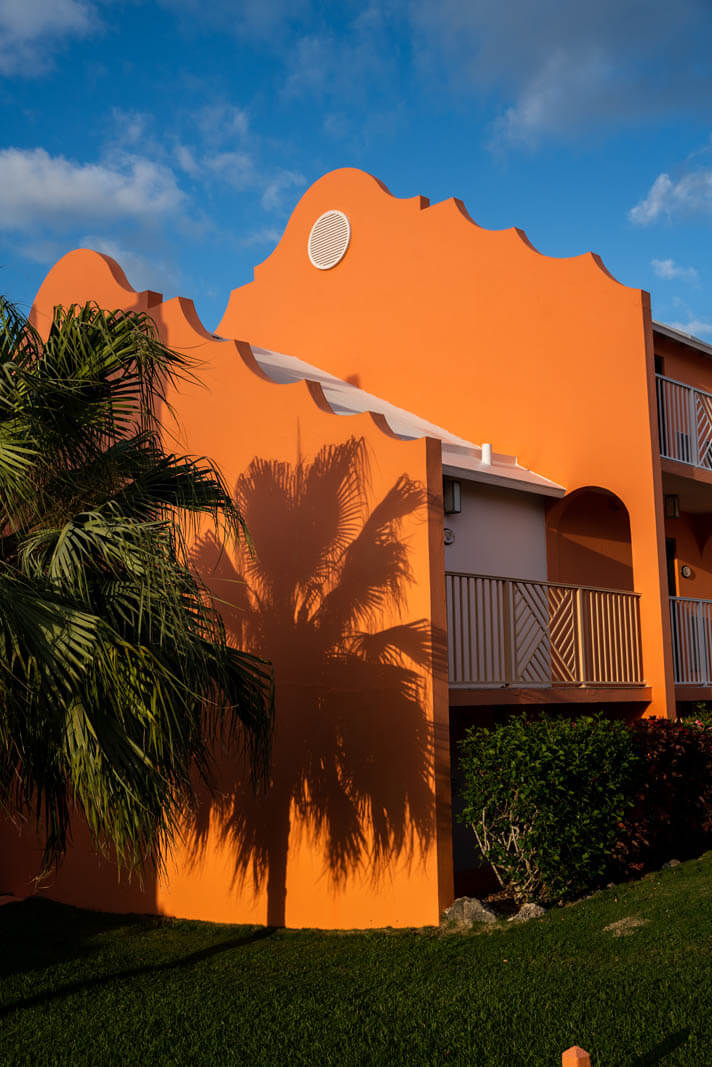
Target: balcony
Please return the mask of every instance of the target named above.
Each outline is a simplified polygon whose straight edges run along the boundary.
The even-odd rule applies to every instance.
[[[564,689],[573,700],[586,699],[585,690],[601,699],[601,691],[640,689],[636,696],[625,692],[616,699],[645,699],[640,641],[639,594],[571,585],[446,572],[449,673],[452,703],[465,703],[464,693],[458,700],[456,690],[527,690],[533,694],[528,702],[566,699]],[[501,700],[502,694],[489,694],[490,703],[523,703],[515,698]]]
[[[712,601],[703,599],[684,597],[671,597],[670,602],[673,649],[674,675],[676,686],[693,687],[712,687]]]
[[[694,467],[712,471],[712,394],[700,390],[675,380],[656,374],[660,447],[662,457]]]

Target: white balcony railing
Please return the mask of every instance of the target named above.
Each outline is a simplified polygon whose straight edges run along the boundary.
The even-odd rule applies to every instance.
[[[671,597],[670,601],[675,685],[712,686],[712,601],[708,600],[684,597]]]
[[[464,687],[634,686],[643,684],[639,618],[639,594],[629,592],[605,590],[561,584],[448,572],[446,576],[449,670],[450,685]]]
[[[657,393],[660,448],[663,457],[694,466],[712,469],[712,394],[708,393],[672,379],[657,375]]]

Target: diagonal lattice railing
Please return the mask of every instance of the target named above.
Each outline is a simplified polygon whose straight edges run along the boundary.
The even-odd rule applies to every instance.
[[[449,669],[450,685],[467,687],[630,686],[643,684],[639,618],[639,595],[635,593],[542,582],[450,572],[446,574]]]
[[[712,394],[667,377],[657,375],[658,424],[661,456],[694,466],[712,470]]]

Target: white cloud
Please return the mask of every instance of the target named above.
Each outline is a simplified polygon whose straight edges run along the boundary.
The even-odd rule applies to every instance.
[[[644,118],[706,112],[712,99],[712,75],[707,54],[712,10],[708,0],[677,0],[672,18],[668,0],[599,0],[594,4],[565,4],[560,0],[467,0],[410,0],[408,8],[417,60],[435,86],[447,81],[471,86],[479,95],[503,102],[494,130],[494,143],[534,145],[546,137],[577,131],[586,136],[596,125],[640,121]]]
[[[62,39],[74,36],[83,36],[90,32],[97,23],[94,6],[81,0],[0,0],[0,75],[22,74],[29,75],[40,73],[46,68],[49,56]]]
[[[249,234],[240,240],[240,244],[245,247],[249,247],[257,245],[261,245],[276,246],[282,235],[280,230],[274,227],[265,227]]]
[[[200,171],[199,165],[195,158],[194,152],[187,146],[180,143],[175,146],[175,154],[178,164],[183,171],[192,177],[196,177]]]
[[[204,138],[216,143],[246,138],[249,128],[249,115],[245,109],[232,105],[217,103],[202,108],[195,116],[196,123]]]
[[[63,229],[77,222],[129,219],[148,220],[152,217],[173,212],[182,205],[184,198],[171,169],[138,156],[125,156],[113,163],[78,163],[61,156],[51,156],[42,148],[26,150],[7,148],[0,151],[0,229],[20,230],[42,225]]]
[[[82,236],[77,246],[91,249],[105,254],[115,259],[124,271],[132,287],[138,291],[149,289],[161,291],[174,290],[178,288],[178,274],[175,269],[160,258],[149,257],[135,251],[110,238],[91,234]]]
[[[641,225],[646,225],[658,219],[661,215],[668,216],[683,214],[712,214],[712,169],[700,169],[685,174],[674,182],[667,173],[662,173],[656,178],[647,195],[629,211],[629,217],[632,222]]]
[[[285,208],[287,200],[293,200],[293,190],[304,186],[306,179],[300,172],[284,170],[276,173],[264,183],[261,199],[262,206],[267,211],[281,213]]]
[[[240,191],[253,187],[258,183],[253,158],[247,152],[223,152],[205,157],[203,164],[210,172],[219,177],[227,184]]]
[[[231,0],[211,0],[210,4],[202,0],[158,0],[161,6],[184,18],[186,26],[194,33],[196,22],[230,32],[240,37],[274,44],[275,39],[281,40],[292,24],[303,21],[309,14],[309,0],[240,0],[239,4]]]
[[[272,169],[261,167],[250,152],[245,150],[225,151],[200,156],[195,150],[179,144],[176,149],[180,167],[194,179],[211,179],[219,181],[239,192],[251,191],[259,193],[262,208],[269,213],[282,213],[294,198],[293,191],[304,186],[306,179],[301,173],[287,169]]]
[[[693,318],[685,322],[673,322],[668,324],[673,328],[693,336],[712,336],[712,322]]]
[[[685,268],[675,263],[674,259],[652,259],[651,265],[655,274],[659,277],[666,280],[674,280],[678,279],[693,282],[698,280],[698,271],[692,267]]]

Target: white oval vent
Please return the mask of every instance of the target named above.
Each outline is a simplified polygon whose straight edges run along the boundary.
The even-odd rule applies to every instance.
[[[338,264],[344,256],[349,246],[351,231],[349,219],[344,213],[338,210],[330,210],[321,215],[313,225],[308,240],[308,253],[309,259],[313,266],[321,270],[327,270]]]

